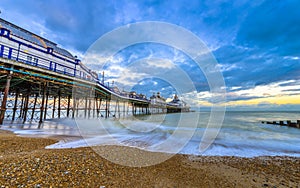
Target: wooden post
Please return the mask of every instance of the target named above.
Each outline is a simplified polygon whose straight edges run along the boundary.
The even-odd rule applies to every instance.
[[[48,103],[49,94],[47,91],[46,95],[46,99],[45,108],[44,117],[44,121],[47,117],[47,113]]]
[[[98,98],[96,96],[96,102],[95,100],[96,105],[95,103],[96,107],[96,114],[98,115],[96,115],[98,119],[99,115],[99,113],[98,104],[99,106],[98,102]],[[101,99],[100,98],[100,100],[101,100]]]
[[[108,118],[108,98],[106,96],[106,103],[105,114],[105,118]]]
[[[101,112],[102,98],[100,98],[98,109],[98,118],[100,114],[101,116],[99,117],[103,117],[103,115],[101,113]]]
[[[134,115],[134,103],[132,101],[132,115]]]
[[[67,111],[67,117],[69,117],[70,107],[71,95],[69,95],[68,98]]]
[[[91,98],[89,98],[88,101],[88,118],[90,118],[91,112]]]
[[[97,98],[95,97],[93,100],[93,118],[95,118],[95,114],[96,106],[96,102]]]
[[[24,113],[23,118],[23,124],[26,122],[27,116],[28,107],[29,101],[31,90],[31,86],[30,84],[28,90],[27,95],[25,101],[24,110],[23,115]]]
[[[12,72],[9,72],[7,76],[6,85],[4,90],[4,94],[2,100],[1,108],[0,117],[0,125],[2,125],[4,120],[6,110],[6,106],[8,94],[9,92],[10,84],[12,77]]]
[[[121,114],[120,109],[120,105],[118,100],[118,117],[119,119],[121,115],[120,112]]]
[[[35,111],[36,105],[38,94],[36,93],[34,101],[34,104],[32,110],[31,120],[33,120]]]
[[[123,119],[125,116],[126,106],[125,105],[125,101],[123,101]]]
[[[127,103],[127,110],[126,114],[128,117],[129,113],[129,110],[130,106],[129,108],[130,103],[128,101]]]
[[[19,89],[17,89],[15,99],[14,105],[12,119],[12,123],[14,121],[17,108],[18,102]]]
[[[118,99],[115,103],[115,109],[114,116],[116,119],[117,115],[117,107]]]
[[[56,101],[56,96],[54,96],[53,103],[52,115],[52,119],[54,119],[55,115]]]
[[[300,128],[300,120],[297,120],[297,128]]]
[[[23,100],[22,111],[20,116],[22,120],[24,118],[24,114],[26,103],[27,97],[28,96],[24,94]]]
[[[43,84],[42,87],[43,87],[42,90],[42,103],[40,109],[40,118],[39,123],[41,124],[43,121],[43,115],[45,102],[46,88],[46,84]]]
[[[22,95],[21,104],[20,111],[19,118],[21,118],[23,114],[23,108],[25,96],[21,94]]]
[[[111,102],[109,98],[108,103],[108,111],[107,109],[108,113],[108,118],[110,115],[110,102]]]
[[[88,103],[87,105],[88,101],[87,96],[85,97],[85,101],[84,114],[84,118],[86,118],[87,114],[87,107]]]
[[[59,89],[58,96],[58,118],[60,119],[61,105],[61,92]]]
[[[76,98],[74,93],[72,100],[73,100],[72,114],[72,117],[74,120],[75,116],[76,102]]]
[[[79,107],[80,103],[80,98],[76,99],[77,102],[76,103],[76,112],[78,118],[79,116],[79,109],[80,105]]]

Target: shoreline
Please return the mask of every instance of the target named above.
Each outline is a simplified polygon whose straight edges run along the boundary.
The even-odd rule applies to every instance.
[[[45,146],[58,142],[58,139],[50,138],[39,138],[23,137],[17,136],[11,132],[0,130],[0,169],[2,169],[0,177],[0,186],[15,186],[66,187],[98,187],[102,186],[109,187],[215,187],[280,187],[297,187],[300,180],[300,159],[293,157],[259,157],[251,158],[229,157],[207,156],[197,156],[178,154],[159,164],[146,167],[131,167],[119,165],[111,162],[100,156],[90,148],[58,149],[45,149]],[[123,150],[130,153],[137,148],[113,146],[102,146],[106,151]]]

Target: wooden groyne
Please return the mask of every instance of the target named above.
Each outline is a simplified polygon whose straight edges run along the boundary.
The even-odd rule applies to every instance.
[[[297,122],[292,122],[291,120],[287,120],[285,121],[262,121],[263,124],[270,124],[284,126],[292,127],[296,128],[300,128],[300,120],[295,121]]]

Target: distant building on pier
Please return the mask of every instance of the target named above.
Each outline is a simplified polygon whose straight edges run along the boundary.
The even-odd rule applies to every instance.
[[[188,112],[190,111],[190,107],[187,104],[187,103],[179,99],[178,95],[176,93],[172,101],[168,103],[167,104],[168,108],[167,109],[167,113],[184,112]]]
[[[165,106],[167,105],[166,100],[165,98],[160,95],[160,92],[157,92],[157,94],[153,93],[154,94],[150,97],[151,105],[161,106]]]

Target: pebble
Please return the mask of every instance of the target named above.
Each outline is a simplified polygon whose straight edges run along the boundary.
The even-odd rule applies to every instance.
[[[299,181],[300,163],[299,158],[271,157],[266,157],[262,159],[256,158],[216,157],[194,157],[182,155],[176,155],[163,163],[148,167],[136,168],[117,165],[97,155],[92,149],[88,148],[49,150],[45,150],[44,147],[55,142],[53,139],[37,139],[17,137],[11,135],[3,136],[0,130],[0,150],[5,152],[1,153],[0,164],[0,188],[13,187],[96,187],[104,188],[109,187],[223,187],[227,186],[232,187],[254,187],[276,185],[287,181],[291,187],[297,187],[297,178]],[[107,146],[107,151],[118,151],[119,147]],[[130,148],[125,148],[126,152],[130,153],[137,150]],[[119,160],[123,160],[127,155],[118,157]],[[2,138],[6,138],[4,143]],[[13,145],[9,143],[18,143]],[[278,175],[283,178],[277,178]],[[229,179],[224,174],[228,175]]]

